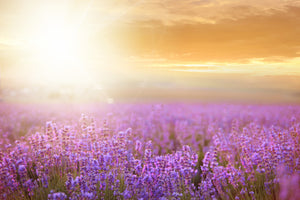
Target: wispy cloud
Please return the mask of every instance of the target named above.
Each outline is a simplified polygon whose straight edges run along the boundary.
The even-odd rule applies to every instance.
[[[126,15],[123,19],[135,21],[138,20],[161,20],[166,24],[183,23],[216,23],[224,19],[232,19],[234,20],[244,18],[251,15],[271,14],[276,10],[286,10],[286,6],[298,6],[300,5],[299,1],[293,0],[288,0],[284,1],[278,0],[266,0],[262,1],[258,0],[251,0],[253,1],[243,0],[236,1],[230,0],[184,0],[180,1],[172,0],[149,0],[145,1],[141,0],[129,1],[122,1],[114,0],[107,4],[103,5],[103,3],[98,2],[95,6],[98,10],[103,8],[110,10],[108,11],[121,9],[122,10],[127,10]]]
[[[202,62],[228,62],[245,61],[255,58],[273,58],[278,57],[287,59],[299,57],[300,43],[300,39],[299,35],[300,29],[300,7],[290,7],[283,10],[274,10],[271,14],[263,13],[251,15],[238,19],[224,19],[215,24],[208,24],[198,23],[188,24],[184,22],[171,25],[165,25],[160,21],[138,21],[130,24],[119,29],[121,42],[135,54],[146,55],[155,52],[161,56],[172,60]]]

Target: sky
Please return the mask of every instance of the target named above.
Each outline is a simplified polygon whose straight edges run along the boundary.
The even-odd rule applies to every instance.
[[[253,93],[258,94],[267,93],[276,94],[290,101],[300,101],[300,1],[296,0],[141,0],[103,0],[99,1],[73,0],[50,1],[42,0],[0,0],[0,65],[2,84],[6,87],[14,85],[50,85],[59,87],[68,84],[76,87],[84,85],[99,85],[104,87],[133,86],[137,84],[149,87],[168,88],[200,89],[225,93],[229,91],[243,95]]]

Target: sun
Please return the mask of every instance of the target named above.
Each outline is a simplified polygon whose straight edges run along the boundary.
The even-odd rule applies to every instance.
[[[75,26],[65,20],[63,16],[55,15],[48,15],[43,17],[36,29],[32,32],[32,36],[30,42],[30,48],[31,54],[36,66],[36,71],[42,79],[48,82],[48,84],[70,84],[74,85],[88,79],[87,74],[86,64],[84,57],[84,47],[83,43],[84,39],[84,32],[77,26]]]
[[[65,22],[63,17],[49,15],[48,17],[44,17],[44,20],[40,24],[34,34],[34,37],[32,43],[36,54],[35,56],[39,57],[43,62],[58,65],[56,66],[62,65],[66,67],[75,62],[80,57],[79,52],[81,40],[81,33],[79,29]]]
[[[40,35],[40,38],[37,39],[37,46],[41,55],[40,56],[47,61],[52,62],[57,64],[59,63],[62,65],[67,65],[71,63],[74,59],[78,57],[78,53],[77,51],[79,47],[78,40],[77,36],[76,38],[76,33],[72,32],[72,31],[60,26],[53,26]]]
[[[24,62],[26,67],[22,74],[30,74],[26,77],[34,82],[46,85],[54,85],[59,88],[62,85],[67,85],[88,87],[96,82],[115,79],[119,78],[123,78],[122,69],[118,66],[126,66],[131,64],[126,61],[126,52],[119,48],[114,40],[115,34],[113,26],[105,26],[111,22],[107,18],[101,19],[95,23],[87,14],[94,15],[87,9],[81,9],[85,11],[75,11],[69,3],[61,4],[52,3],[50,0],[47,5],[40,5],[35,8],[33,12],[28,14],[28,19],[25,20],[23,32],[22,34],[25,42],[26,57]]]

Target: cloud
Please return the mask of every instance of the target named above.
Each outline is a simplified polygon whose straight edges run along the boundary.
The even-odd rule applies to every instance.
[[[281,1],[283,0],[254,0],[250,1],[246,0],[240,0],[236,1],[232,0],[184,0],[180,1],[176,0],[149,0],[145,1],[141,0],[129,1],[122,1],[114,0],[112,4],[115,10],[117,6],[122,9],[130,8],[130,10],[123,19],[137,20],[141,19],[146,20],[160,20],[167,24],[172,24],[185,21],[191,23],[197,22],[206,23],[215,23],[224,19],[239,19],[249,15],[264,13],[265,14],[271,14],[273,10],[285,10],[287,6],[298,6],[300,5],[299,1],[291,0]],[[99,8],[103,7],[103,3],[98,3],[95,8]]]
[[[274,58],[289,59],[299,57],[300,45],[300,7],[289,6],[281,10],[272,10],[271,14],[252,11],[252,8],[245,7],[243,11],[247,11],[251,12],[243,17],[231,19],[227,18],[221,20],[214,24],[200,23],[187,23],[185,22],[168,25],[159,20],[137,21],[119,27],[118,32],[118,40],[122,43],[124,47],[130,49],[133,53],[141,55],[146,55],[154,52],[168,59],[185,61],[218,62],[246,61],[250,59],[257,58]],[[235,12],[233,8],[233,17]]]

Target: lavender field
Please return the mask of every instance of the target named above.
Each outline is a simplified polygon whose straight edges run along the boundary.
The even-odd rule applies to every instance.
[[[300,0],[100,0],[0,0],[0,200],[300,200]]]
[[[240,199],[300,199],[300,106],[294,106],[186,104],[126,104],[71,106],[59,105],[22,105],[2,103],[0,107],[0,199],[70,199],[74,200],[93,199]]]

